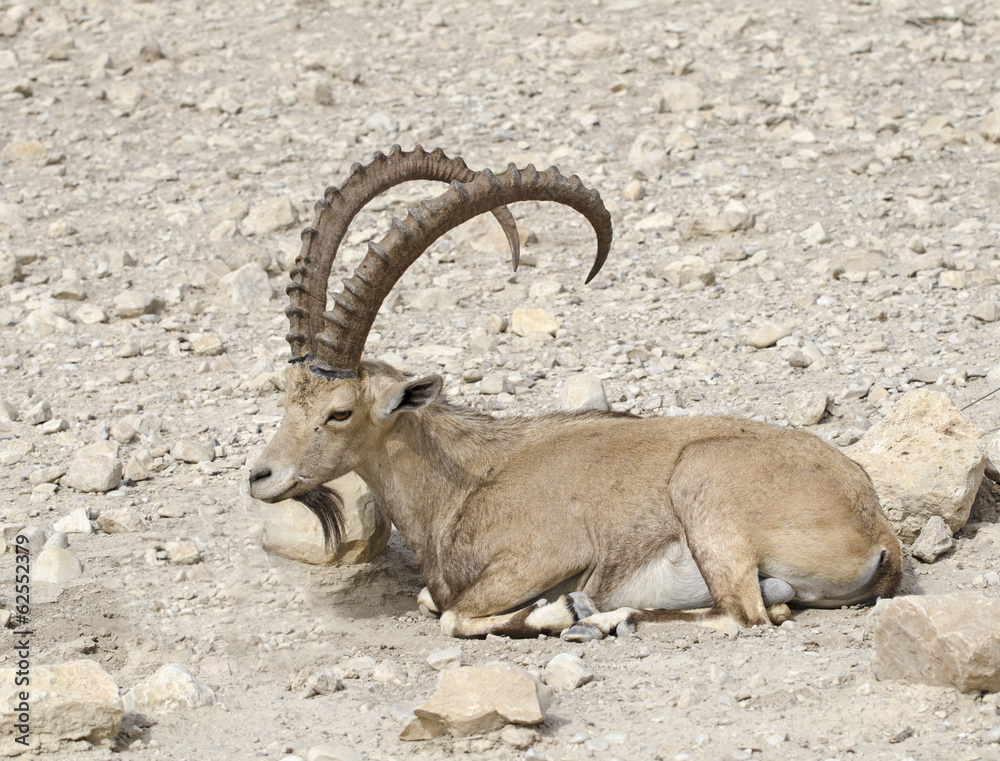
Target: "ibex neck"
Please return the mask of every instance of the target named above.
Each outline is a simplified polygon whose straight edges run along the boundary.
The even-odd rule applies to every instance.
[[[492,471],[504,462],[520,437],[519,426],[442,402],[436,402],[422,410],[404,414],[377,453],[358,472],[368,485],[379,505],[406,539],[426,576],[429,570],[424,564],[434,560],[426,556],[436,545],[436,539],[469,494],[484,483]]]

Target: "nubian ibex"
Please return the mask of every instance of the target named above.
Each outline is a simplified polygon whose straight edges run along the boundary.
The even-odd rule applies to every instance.
[[[902,548],[882,513],[872,482],[861,467],[813,435],[742,419],[719,417],[636,417],[625,413],[591,411],[498,419],[442,400],[440,375],[412,379],[382,362],[361,360],[366,339],[381,304],[404,271],[441,235],[481,213],[492,211],[506,232],[516,268],[519,238],[507,204],[531,200],[555,201],[581,212],[597,233],[597,255],[587,282],[601,269],[612,243],[612,223],[598,193],[554,168],[475,172],[439,150],[403,152],[396,145],[388,156],[377,152],[369,166],[355,165],[342,187],[327,189],[313,227],[303,231],[303,247],[288,285],[291,358],[286,374],[285,419],[250,476],[251,495],[266,502],[297,498],[318,514],[329,542],[340,536],[340,501],[324,484],[352,470],[359,474],[415,555],[427,584],[420,601],[440,614],[443,632],[459,637],[560,635],[575,642],[630,631],[640,622],[682,620],[718,625],[763,626],[788,613],[785,603],[831,608],[894,595],[901,581]],[[337,250],[353,217],[375,196],[410,179],[450,182],[447,192],[410,210],[367,254],[326,312],[328,279]]]

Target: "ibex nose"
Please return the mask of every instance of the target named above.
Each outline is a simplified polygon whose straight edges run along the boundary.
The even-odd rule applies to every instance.
[[[272,474],[271,468],[261,468],[252,473],[249,478],[249,481],[251,485],[260,480],[270,477]]]

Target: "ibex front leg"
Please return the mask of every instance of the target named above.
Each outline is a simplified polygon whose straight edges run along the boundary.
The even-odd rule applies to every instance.
[[[441,628],[446,635],[463,638],[479,638],[491,634],[516,638],[534,638],[541,634],[558,635],[581,619],[594,615],[598,612],[590,598],[580,591],[564,594],[551,601],[536,598],[546,590],[556,587],[564,579],[552,579],[541,588],[528,589],[517,595],[517,585],[511,583],[515,574],[501,573],[495,566],[486,571],[456,599],[441,616]]]

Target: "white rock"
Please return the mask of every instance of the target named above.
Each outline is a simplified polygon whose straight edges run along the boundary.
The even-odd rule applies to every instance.
[[[55,547],[63,549],[68,549],[69,544],[67,534],[62,531],[56,531],[47,539],[44,546],[47,547]]]
[[[914,542],[911,548],[911,554],[923,562],[932,563],[942,554],[954,546],[954,539],[951,531],[940,516],[934,515],[927,522]]]
[[[789,396],[786,408],[790,424],[796,427],[804,427],[817,424],[825,416],[830,397],[824,392],[812,392],[804,391],[794,393]]]
[[[17,530],[13,532],[15,535],[13,539],[7,538],[7,528],[15,528],[20,524],[14,524],[5,528],[5,538],[9,542],[15,542],[23,547],[26,546],[31,556],[36,557],[41,551],[46,541],[46,534],[40,527],[29,525]],[[17,539],[23,536],[24,540]],[[26,539],[27,545],[23,544]]]
[[[24,414],[22,418],[24,422],[30,425],[39,425],[52,419],[53,413],[49,401],[43,399],[32,406]]]
[[[561,282],[553,278],[541,278],[532,282],[529,288],[529,297],[533,299],[546,299],[564,292],[565,288]]]
[[[973,317],[981,322],[990,323],[996,322],[1000,317],[1000,309],[991,298],[976,305],[969,313]]]
[[[544,310],[535,308],[520,308],[513,311],[511,323],[511,328],[517,335],[524,336],[534,332],[541,332],[553,335],[562,325],[554,315]]]
[[[820,222],[816,222],[801,234],[803,239],[806,243],[814,246],[830,242],[830,238],[823,226]]]
[[[201,334],[193,334],[188,336],[188,340],[191,344],[193,354],[197,356],[217,356],[224,353],[224,345],[222,340],[218,333],[212,332]]]
[[[61,584],[80,577],[83,571],[82,567],[78,559],[67,549],[47,544],[38,554],[31,564],[30,573],[32,581],[46,582],[56,584]]]
[[[171,455],[178,460],[189,463],[211,462],[215,457],[215,451],[213,446],[209,443],[196,441],[191,439],[184,438],[175,442],[171,448]]]
[[[126,711],[133,711],[154,716],[159,713],[165,713],[187,708],[197,708],[214,704],[217,700],[212,689],[198,681],[186,667],[180,664],[167,664],[159,669],[155,674],[128,691],[123,698],[123,704]]]
[[[502,393],[515,394],[515,388],[513,382],[505,375],[501,373],[488,373],[482,380],[480,384],[480,393],[486,395],[496,395]]]
[[[78,309],[74,314],[74,319],[79,323],[85,325],[94,325],[107,322],[109,317],[106,312],[99,307],[91,305],[85,305]]]
[[[646,188],[644,184],[638,180],[633,180],[627,184],[623,190],[623,195],[629,200],[635,201],[642,200],[646,194]]]
[[[8,401],[0,399],[0,421],[9,422],[16,422],[21,418],[16,407]]]
[[[869,615],[874,637],[875,655],[872,664],[872,671],[876,678],[954,687],[963,693],[978,689],[987,692],[1000,692],[1000,600],[986,598],[974,593],[908,596],[880,600]]]
[[[978,129],[979,133],[985,140],[1000,143],[1000,110],[993,110],[984,117],[980,123]]]
[[[574,689],[592,681],[595,677],[594,673],[586,666],[580,657],[569,653],[561,653],[552,658],[545,669],[544,676],[547,684],[559,690],[567,690]]]
[[[679,260],[671,261],[657,270],[656,274],[665,279],[673,286],[684,291],[695,291],[715,283],[716,276],[712,267],[703,258],[696,256],[686,256]]]
[[[146,314],[160,313],[165,305],[162,299],[147,291],[131,289],[117,295],[113,301],[115,316],[124,319],[136,318]]]
[[[292,689],[303,688],[305,698],[317,695],[329,695],[343,689],[343,678],[328,669],[319,669],[317,670],[304,670],[295,674],[292,680]]]
[[[392,660],[384,659],[373,670],[372,677],[374,681],[384,683],[392,683],[396,685],[402,685],[406,683],[408,676],[405,668],[400,664]]]
[[[455,647],[433,651],[427,657],[427,663],[436,670],[440,671],[451,668],[459,668],[462,664],[462,649],[460,645]]]
[[[108,534],[121,533],[134,533],[146,530],[146,524],[137,510],[131,507],[104,509],[95,522],[100,530]]]
[[[81,507],[72,511],[66,516],[53,524],[54,530],[59,532],[93,534],[93,528],[86,508]]]
[[[231,303],[246,312],[253,308],[267,305],[273,297],[273,290],[267,273],[259,264],[251,262],[222,277],[219,282],[220,293],[224,295]]]
[[[640,133],[633,141],[627,157],[630,168],[639,173],[647,179],[654,179],[659,178],[667,161],[667,154],[660,135],[651,133]]]
[[[750,331],[747,336],[747,344],[755,348],[760,349],[766,348],[774,345],[781,339],[791,335],[791,329],[789,326],[771,322],[765,322]]]
[[[927,389],[918,389],[907,393],[898,401],[887,416],[867,431],[861,440],[847,451],[848,455],[864,467],[872,478],[884,511],[902,540],[911,543],[933,515],[942,517],[952,533],[957,532],[967,521],[986,466],[985,448],[981,431],[953,405],[947,395]]]
[[[541,723],[552,698],[552,690],[522,668],[506,663],[494,663],[481,667],[466,667],[441,671],[436,693],[426,704],[414,710],[415,717],[401,733],[400,739],[407,740],[431,739],[447,732],[456,737],[465,737],[496,731],[509,723],[532,725]]]
[[[603,385],[600,379],[587,374],[580,373],[569,376],[559,389],[559,406],[561,410],[571,411],[588,409],[603,410],[609,410],[610,408]]]
[[[191,541],[174,541],[166,543],[164,549],[166,550],[170,563],[174,565],[195,565],[201,561],[201,556],[196,544]]]
[[[573,57],[588,60],[596,60],[610,57],[618,52],[619,45],[616,39],[609,35],[600,34],[588,31],[582,31],[569,38],[566,43],[567,50]]]
[[[298,501],[288,500],[273,504],[258,502],[262,524],[262,545],[267,552],[301,562],[318,565],[348,565],[368,562],[385,548],[391,531],[391,524],[377,507],[363,480],[352,473],[329,483],[329,487],[340,494],[343,499],[344,536],[340,545],[330,549],[326,548],[320,521],[311,510]]]
[[[148,450],[144,448],[136,449],[125,464],[123,472],[123,477],[137,482],[145,480],[149,478],[153,462],[153,458]]]
[[[690,223],[690,235],[713,235],[729,233],[752,228],[755,223],[755,217],[742,202],[734,200],[729,202],[723,211],[719,213],[697,212]]]
[[[65,749],[64,743],[85,740],[95,745],[115,739],[123,716],[123,709],[117,686],[111,676],[93,660],[79,660],[53,665],[31,664],[30,685],[18,684],[18,668],[0,669],[0,756],[17,755],[27,748],[14,742],[20,732],[16,731],[22,691],[30,690],[30,726],[28,750],[60,751]]]
[[[686,112],[699,110],[703,101],[703,93],[701,87],[689,80],[676,78],[666,80],[662,86],[662,107],[665,112]]]
[[[30,473],[28,480],[32,486],[45,483],[56,483],[66,472],[66,468],[59,466],[50,466],[36,469]]]
[[[117,458],[118,444],[113,441],[100,441],[82,448],[73,460],[62,483],[82,492],[106,492],[116,488],[120,484],[123,472],[122,467]]]
[[[253,206],[240,224],[241,231],[245,236],[265,235],[288,229],[297,223],[299,218],[296,209],[288,197],[279,197]]]
[[[5,245],[0,245],[0,287],[12,284],[19,281],[22,277],[22,272],[19,260],[13,252]]]

